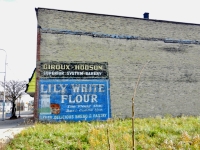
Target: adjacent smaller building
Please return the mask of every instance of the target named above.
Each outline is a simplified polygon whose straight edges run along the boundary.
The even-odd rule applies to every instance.
[[[35,87],[36,83],[36,68],[35,68],[32,74],[31,78],[29,78],[29,83],[27,85],[25,92],[31,96],[32,97],[34,97],[35,91],[36,85]]]
[[[5,109],[4,107],[5,112],[10,112],[12,107],[12,106],[11,102],[6,100],[5,103]],[[3,97],[0,96],[0,112],[3,112]]]

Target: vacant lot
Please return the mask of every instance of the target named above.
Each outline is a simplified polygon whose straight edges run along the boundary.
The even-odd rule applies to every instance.
[[[44,123],[40,122],[35,124],[34,126],[24,130],[4,148],[10,150],[68,150],[106,150],[110,149],[123,150],[127,150],[132,149],[132,119],[115,119],[104,122],[97,121],[95,122],[82,122],[70,123],[66,122],[60,123]],[[168,117],[160,118],[162,117],[153,118],[135,119],[135,148],[138,150],[157,150],[168,150],[177,149],[184,150],[188,149],[193,150],[200,150],[200,117],[184,117],[175,118],[166,116]]]

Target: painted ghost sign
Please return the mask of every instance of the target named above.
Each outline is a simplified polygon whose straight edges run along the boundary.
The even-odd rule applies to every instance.
[[[40,78],[59,78],[78,79],[108,79],[108,67],[107,69],[108,63],[106,62],[42,62],[40,65]]]
[[[78,121],[85,120],[83,121],[100,120],[106,120],[111,117],[110,106],[110,88],[108,76],[108,63],[106,62],[40,62],[39,99],[39,120],[60,121],[64,120],[67,121]]]
[[[109,84],[109,80],[107,79],[96,80],[96,79],[91,80],[61,79],[40,79],[39,84],[39,108],[40,112],[39,113],[39,120],[60,121],[64,120],[67,121],[78,121],[85,120],[83,121],[100,120],[106,120],[111,117],[110,107]]]

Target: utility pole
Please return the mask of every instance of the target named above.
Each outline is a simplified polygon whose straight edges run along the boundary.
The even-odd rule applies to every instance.
[[[18,118],[22,117],[20,115],[21,103],[20,105],[21,101],[21,95],[19,98],[19,114]]]
[[[5,119],[5,86],[6,82],[5,84],[6,80],[6,66],[7,54],[5,50],[4,49],[0,49],[1,50],[5,52],[5,71],[4,72],[0,72],[0,73],[4,73],[4,94],[3,103],[3,107],[2,120],[3,122]]]

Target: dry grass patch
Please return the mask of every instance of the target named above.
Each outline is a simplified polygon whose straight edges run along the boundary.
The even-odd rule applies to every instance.
[[[58,123],[44,123],[40,122],[29,128],[22,131],[20,134],[16,135],[15,139],[10,142],[4,149],[9,150],[39,150],[43,149],[48,150],[104,150],[112,149],[121,150],[127,150],[132,149],[132,119],[114,119],[103,122],[99,121],[91,122],[80,122],[70,123],[66,122]],[[162,117],[138,119],[140,118],[135,119],[135,146],[137,150],[167,150],[178,149],[183,150],[187,149],[194,150],[199,150],[200,144],[200,117],[183,117],[185,116],[177,118],[169,117],[160,118]]]

